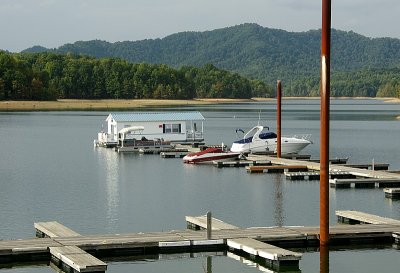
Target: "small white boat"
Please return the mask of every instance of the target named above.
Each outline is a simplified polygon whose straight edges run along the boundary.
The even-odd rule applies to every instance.
[[[221,148],[208,148],[204,150],[199,152],[189,154],[184,157],[183,158],[183,162],[186,163],[191,164],[206,163],[210,163],[214,161],[223,161],[234,160],[239,158],[240,154],[239,152],[225,151]]]
[[[245,134],[242,139],[235,141],[232,145],[231,150],[232,152],[247,153],[276,153],[277,147],[277,136],[274,132],[270,132],[268,127],[257,125]],[[309,140],[310,135],[306,135],[298,137],[296,136],[290,137],[281,136],[281,154],[296,154],[313,142]],[[237,132],[239,131],[244,132],[238,128]]]

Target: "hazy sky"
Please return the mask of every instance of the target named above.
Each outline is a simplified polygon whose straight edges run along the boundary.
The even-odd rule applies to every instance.
[[[14,52],[18,52],[34,45],[40,45],[50,48],[58,47],[66,43],[72,43],[79,40],[87,40],[98,39],[112,42],[119,41],[161,38],[177,32],[188,31],[203,31],[232,26],[244,23],[256,23],[264,27],[277,28],[289,31],[306,31],[312,29],[319,29],[321,25],[321,6],[322,0],[138,0],[0,0],[0,48]],[[332,0],[332,27],[337,29],[356,32],[369,37],[387,37],[400,38],[400,0]]]

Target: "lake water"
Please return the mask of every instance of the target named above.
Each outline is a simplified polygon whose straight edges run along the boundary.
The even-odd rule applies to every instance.
[[[0,113],[0,240],[34,237],[33,223],[40,221],[57,221],[82,234],[98,234],[161,231],[186,228],[185,215],[202,215],[211,210],[214,216],[237,226],[248,227],[254,226],[319,225],[319,181],[286,181],[283,175],[275,174],[250,175],[242,168],[217,169],[211,166],[184,165],[180,159],[163,159],[156,155],[118,154],[111,149],[93,148],[93,142],[108,112],[26,112],[21,113]],[[349,157],[349,162],[358,163],[382,162],[390,164],[390,169],[400,169],[400,120],[395,120],[400,114],[400,105],[371,100],[333,100],[331,106],[330,157]],[[223,105],[145,109],[145,111],[176,111],[199,110],[205,117],[206,142],[210,144],[224,143],[229,145],[237,138],[235,128],[249,129],[258,122],[260,116],[261,123],[275,130],[276,126],[275,102],[260,102]],[[159,260],[131,260],[119,262],[110,261],[107,273],[129,272],[172,272],[205,272],[209,262],[214,273],[259,272],[259,270],[223,255],[209,258],[200,255],[195,258],[184,257],[177,259],[170,257]],[[373,249],[369,248],[341,251],[330,251],[329,272],[396,272],[400,266],[399,251],[391,246]],[[336,225],[335,210],[358,210],[400,220],[400,202],[385,198],[382,189],[330,189],[330,225]],[[283,100],[282,129],[284,135],[301,134],[312,134],[313,144],[302,152],[319,158],[319,100]],[[300,263],[301,272],[319,272],[319,252],[305,252]],[[0,269],[0,272],[55,272],[52,268],[44,264]]]

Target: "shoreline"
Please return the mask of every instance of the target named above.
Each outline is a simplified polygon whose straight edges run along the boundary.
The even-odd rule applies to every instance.
[[[172,106],[199,105],[248,102],[255,102],[255,100],[249,99],[205,99],[183,100],[161,100],[151,99],[129,100],[114,100],[110,99],[102,100],[95,100],[63,99],[55,101],[0,101],[0,112],[3,111],[76,111],[80,110],[87,111],[116,110],[131,110],[149,107]]]
[[[182,100],[161,100],[151,99],[129,100],[87,100],[65,99],[54,101],[0,101],[0,112],[17,111],[75,111],[79,110],[86,111],[117,110],[132,110],[147,107],[172,106],[197,105],[229,104],[236,103],[262,102],[265,101],[275,101],[275,98],[254,98],[250,99],[204,99]],[[342,98],[331,98],[334,99],[360,99],[381,100],[387,103],[400,103],[400,98],[386,98],[344,97]],[[319,100],[321,97],[286,97],[282,100]]]

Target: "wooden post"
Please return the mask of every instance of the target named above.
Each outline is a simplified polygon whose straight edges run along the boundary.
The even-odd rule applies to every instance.
[[[211,240],[212,236],[212,218],[211,211],[208,211],[207,214],[207,239],[210,240]]]
[[[330,119],[329,115],[330,109],[330,50],[331,28],[331,0],[322,0],[322,17],[321,50],[321,88],[320,92],[321,97],[320,136],[320,245],[327,245],[329,241],[329,123]]]
[[[280,158],[281,156],[281,82],[279,79],[277,82],[277,158]]]
[[[375,177],[375,162],[373,157],[372,162],[372,167],[371,165],[372,172],[372,176]]]

